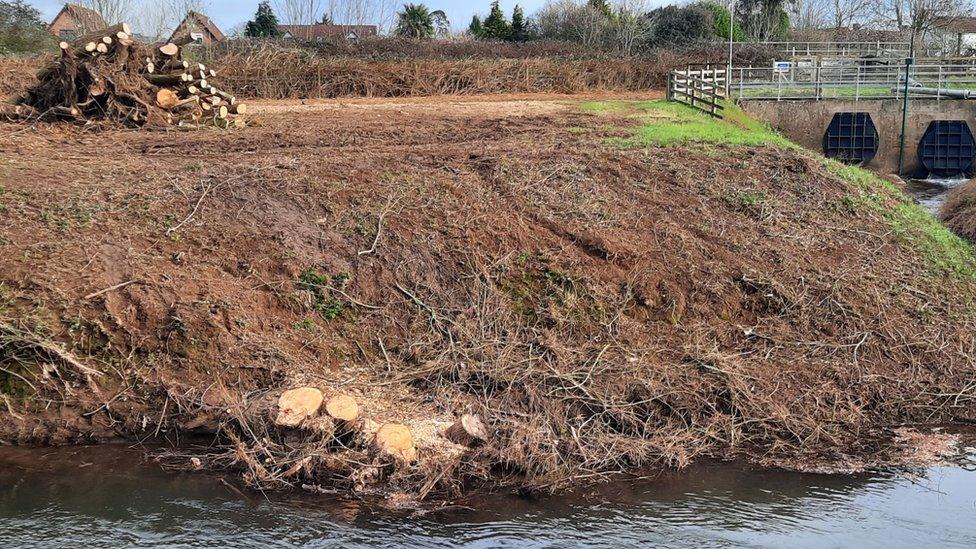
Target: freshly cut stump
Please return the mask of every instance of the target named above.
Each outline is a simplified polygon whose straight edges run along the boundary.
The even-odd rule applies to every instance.
[[[330,399],[326,404],[326,413],[333,418],[342,422],[349,423],[355,422],[359,416],[359,408],[355,399],[346,395],[339,395]]]
[[[381,426],[377,432],[374,441],[374,449],[381,457],[390,457],[398,461],[409,462],[416,460],[417,454],[410,429],[402,424],[389,423]]]
[[[488,440],[488,431],[479,416],[466,414],[444,432],[444,437],[456,444],[470,447],[484,442]]]
[[[278,404],[278,414],[275,422],[279,427],[294,428],[299,427],[304,421],[317,415],[322,405],[324,398],[322,394],[317,388],[304,387],[286,391],[280,396]]]

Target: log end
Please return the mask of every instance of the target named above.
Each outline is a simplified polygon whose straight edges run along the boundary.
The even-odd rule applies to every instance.
[[[417,457],[417,453],[411,432],[409,428],[401,424],[389,423],[381,426],[376,433],[374,442],[375,450],[382,456],[389,457],[396,460],[409,463],[415,461]]]
[[[286,391],[279,397],[278,406],[278,413],[275,424],[281,427],[292,428],[298,427],[308,419],[317,416],[324,399],[322,393],[317,388],[303,387]]]
[[[485,442],[489,439],[488,430],[482,421],[479,416],[466,414],[462,417],[444,432],[444,437],[456,444],[472,447]]]
[[[346,395],[339,395],[330,399],[326,404],[326,413],[334,419],[349,423],[356,421],[359,416],[359,409],[358,404],[354,398]]]

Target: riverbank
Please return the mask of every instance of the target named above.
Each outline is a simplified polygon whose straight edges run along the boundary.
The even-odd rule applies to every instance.
[[[735,110],[724,123],[660,101],[496,101],[387,101],[388,108],[257,109],[256,127],[236,132],[143,132],[1,125],[1,220],[0,315],[4,322],[0,414],[0,441],[35,445],[157,438],[175,445],[168,464],[189,469],[238,470],[252,486],[439,500],[484,487],[550,491],[648,467],[683,467],[703,457],[743,457],[768,465],[862,467],[898,459],[895,430],[907,423],[972,421],[974,252],[887,182],[793,146]],[[277,420],[280,394],[302,386],[355,400],[360,413],[354,426],[314,418],[286,428]],[[464,414],[480,417],[486,428],[485,441],[450,441],[443,433]],[[411,452],[385,453],[374,437],[382,425],[409,429]],[[182,444],[189,433],[208,437],[204,446]]]

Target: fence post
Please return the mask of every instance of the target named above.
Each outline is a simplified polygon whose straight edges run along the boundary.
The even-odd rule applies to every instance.
[[[667,78],[667,88],[666,97],[669,102],[674,100],[672,89],[673,83],[673,71],[669,71]]]

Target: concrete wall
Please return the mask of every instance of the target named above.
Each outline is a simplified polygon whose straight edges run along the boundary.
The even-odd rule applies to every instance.
[[[795,142],[822,153],[823,149],[823,136],[834,114],[840,112],[866,112],[870,114],[880,136],[879,154],[866,166],[881,173],[895,173],[898,167],[899,145],[902,116],[902,101],[895,99],[885,100],[856,101],[850,100],[801,101],[743,101],[742,106],[747,112],[768,124]],[[923,175],[917,172],[921,169],[917,155],[917,146],[930,122],[934,120],[965,120],[976,134],[976,101],[964,100],[940,100],[919,99],[910,101],[905,153],[906,175]]]

